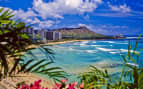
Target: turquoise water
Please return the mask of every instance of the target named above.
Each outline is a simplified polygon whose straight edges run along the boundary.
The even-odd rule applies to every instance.
[[[50,66],[58,66],[62,68],[68,73],[76,74],[88,71],[89,67],[89,65],[93,65],[101,69],[104,69],[107,65],[109,72],[114,73],[122,72],[121,71],[123,61],[121,55],[120,57],[120,52],[126,55],[128,51],[128,46],[129,40],[93,40],[91,41],[75,42],[63,44],[56,45],[50,46],[44,46],[53,50],[55,58],[54,59],[55,63]],[[137,51],[138,52],[141,54],[137,66],[142,67],[143,67],[143,56],[142,54],[143,52],[139,50],[143,47],[143,42],[141,39],[138,44]],[[35,58],[39,59],[46,59],[46,55],[39,50],[40,49],[36,49],[32,51],[34,52]],[[135,45],[136,40],[130,40],[130,42],[133,48]],[[131,62],[128,62],[133,65],[135,65]],[[134,49],[130,50],[133,51],[133,50]],[[29,57],[28,57],[29,59],[31,58]],[[49,61],[48,58],[47,61]]]

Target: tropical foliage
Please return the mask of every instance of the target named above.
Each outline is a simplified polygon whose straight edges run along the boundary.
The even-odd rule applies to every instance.
[[[84,73],[80,75],[81,81],[82,82],[84,82],[85,86],[84,85],[84,89],[91,89],[96,87],[96,89],[102,89],[100,88],[111,89],[143,89],[143,68],[140,68],[137,63],[138,63],[139,59],[139,54],[140,56],[139,52],[136,51],[139,39],[141,36],[141,34],[138,38],[138,41],[137,39],[136,44],[134,48],[132,48],[130,43],[129,41],[128,52],[126,56],[121,53],[121,55],[123,59],[124,62],[123,63],[122,71],[120,75],[120,78],[119,79],[115,78],[109,74],[106,68],[105,69],[104,71],[98,69],[94,66],[89,66],[91,67],[91,71],[89,72]],[[133,51],[130,50],[133,49]]]
[[[71,83],[67,83],[68,81],[68,79],[62,79],[61,81],[61,85],[60,83],[56,83],[52,89],[83,89],[84,88],[84,84],[83,83],[78,86],[78,83],[76,82]],[[47,88],[42,88],[40,84],[42,80],[37,80],[39,81],[35,81],[31,86],[24,84],[20,86],[17,87],[17,89],[49,89]]]
[[[12,12],[8,11],[10,10],[6,10],[2,8],[0,10],[1,15],[0,13],[0,53],[1,51],[0,55],[1,71],[0,69],[1,73],[1,77],[7,76],[9,73],[9,75],[13,73],[16,68],[18,63],[20,60],[20,56],[21,56],[20,52],[26,51],[26,47],[32,43],[30,42],[32,41],[28,40],[28,36],[24,33],[21,31],[28,28],[25,23],[24,23],[20,21],[15,21],[12,19],[11,18],[13,17]],[[11,62],[12,64],[11,60],[12,62],[11,58],[12,59],[16,62],[15,63],[12,68]]]
[[[28,59],[26,63],[22,58],[24,56],[23,53],[31,49],[27,47],[32,44],[32,42],[27,35],[28,34],[25,34],[23,30],[30,28],[26,24],[19,20],[17,21],[16,21],[11,18],[15,15],[12,15],[12,12],[3,8],[1,8],[0,11],[0,79],[1,79],[7,76],[13,76],[18,73],[23,72],[30,72],[39,73],[47,75],[52,78],[56,80],[60,77],[64,78],[64,71],[61,70],[61,68],[57,67],[48,68],[47,66],[52,63],[53,63],[53,59],[51,56],[47,56],[50,57],[50,61],[48,62],[45,60],[39,60],[33,59],[29,60]],[[49,48],[45,48],[41,46],[39,49],[40,49],[45,52],[46,52],[47,55],[52,55],[52,53]],[[29,55],[34,55],[30,53],[29,53]]]

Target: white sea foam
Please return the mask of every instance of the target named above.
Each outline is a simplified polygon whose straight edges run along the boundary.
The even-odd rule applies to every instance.
[[[98,50],[105,51],[116,51],[118,49],[113,49],[101,48],[97,48]]]
[[[111,53],[112,54],[116,54],[120,53],[120,51],[121,50],[121,52],[127,52],[129,51],[125,49],[114,49],[104,48],[97,48],[98,50]],[[133,52],[133,50],[130,51]]]
[[[69,50],[73,50],[74,49],[70,47]]]
[[[128,50],[124,49],[120,49],[122,53],[123,52],[128,52]],[[131,53],[134,52],[134,50],[130,50]],[[139,53],[139,51],[135,51],[136,52],[134,53]]]
[[[110,41],[107,43],[114,43],[116,42]]]
[[[118,52],[110,52],[108,53],[115,54],[120,53]]]
[[[120,49],[122,53],[123,52],[128,52],[128,50],[126,49]],[[132,53],[132,50],[131,51]]]
[[[105,46],[107,45],[89,45],[91,46],[98,47]]]
[[[82,42],[78,45],[82,46],[86,46],[86,44],[90,41],[85,41],[83,42]]]
[[[114,44],[112,43],[117,44],[129,44],[124,42],[122,43],[119,41],[120,42],[116,41],[118,42],[112,41],[100,41],[103,42],[111,43]]]
[[[98,43],[96,41],[92,41],[92,43]]]
[[[98,51],[94,50],[86,50],[86,52],[91,53],[96,53]]]
[[[113,41],[100,41],[103,42],[112,43],[116,43]]]

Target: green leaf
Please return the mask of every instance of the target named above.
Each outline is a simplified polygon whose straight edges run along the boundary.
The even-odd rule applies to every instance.
[[[139,85],[139,89],[143,89],[143,72],[141,72],[139,76],[138,85],[139,83],[138,87]]]
[[[125,68],[125,64],[123,64],[122,71],[121,72],[120,79],[122,82],[123,75]]]
[[[121,56],[126,64],[127,61],[124,55],[122,53]]]
[[[136,64],[137,63],[135,59],[131,57],[130,56],[130,60]]]
[[[62,69],[59,67],[51,67],[53,68],[49,68],[39,71],[38,73],[42,72],[51,71],[59,69]]]
[[[35,69],[31,72],[37,72],[41,69],[44,68],[50,64],[54,62],[49,62],[44,64],[43,64],[39,66]]]
[[[17,71],[19,72],[24,71],[26,69],[26,65],[27,66],[34,61],[33,60],[32,58],[31,60],[30,60],[23,65],[22,64],[21,70]]]
[[[136,42],[133,52],[133,54],[134,56],[137,48],[138,42],[142,35],[139,35]]]
[[[137,58],[137,63],[139,60],[139,52],[134,53],[136,54]]]
[[[29,39],[29,36],[25,34],[21,34],[20,36],[24,39]]]
[[[129,40],[128,49],[128,54],[127,54],[130,60],[131,54],[131,45]]]
[[[4,9],[5,8],[0,8],[0,14]]]
[[[38,65],[39,65],[44,62],[45,62],[45,60],[41,60],[32,65],[28,68],[27,68],[25,72],[29,72],[35,67]]]
[[[0,23],[3,24],[8,24],[12,21],[8,20],[0,20]]]

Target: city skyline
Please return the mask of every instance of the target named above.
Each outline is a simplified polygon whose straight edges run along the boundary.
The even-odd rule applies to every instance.
[[[137,0],[131,0],[133,1],[127,0],[0,0],[0,7],[8,8],[9,9],[14,12],[15,16],[15,18],[20,19],[29,24],[35,24],[34,27],[44,29],[51,29],[67,27],[76,27],[85,25],[87,27],[91,30],[96,31],[94,32],[101,33],[107,35],[114,35],[118,34],[131,35],[138,35],[142,33],[143,31],[143,24],[142,26],[143,20],[143,1],[141,0],[135,1]]]

